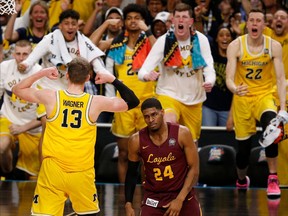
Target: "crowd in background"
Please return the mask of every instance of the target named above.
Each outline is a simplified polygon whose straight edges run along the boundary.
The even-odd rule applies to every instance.
[[[207,93],[207,98],[202,107],[203,116],[202,126],[225,126],[229,129],[233,129],[233,121],[230,117],[229,113],[233,95],[226,86],[225,79],[225,69],[227,61],[226,51],[230,42],[237,37],[246,33],[245,23],[247,14],[253,7],[265,11],[266,17],[266,27],[263,33],[273,38],[281,43],[283,48],[283,59],[285,67],[286,77],[288,73],[288,45],[288,32],[287,1],[271,0],[219,0],[215,1],[209,0],[102,0],[53,0],[49,1],[27,0],[16,0],[16,13],[11,15],[0,15],[0,62],[8,61],[15,58],[18,65],[27,58],[32,51],[28,49],[25,56],[17,59],[17,41],[28,40],[35,49],[45,36],[54,31],[64,28],[61,18],[62,11],[72,10],[79,13],[78,23],[79,33],[84,35],[106,55],[101,55],[102,60],[106,65],[107,71],[113,73],[121,80],[123,71],[138,74],[139,67],[133,66],[133,52],[130,61],[119,63],[117,56],[113,55],[113,50],[118,44],[126,40],[134,46],[138,44],[138,40],[144,31],[152,47],[156,40],[172,28],[173,11],[177,3],[183,2],[192,5],[194,22],[192,28],[204,34],[208,39],[213,57],[216,80],[211,92]],[[137,122],[137,126],[124,125],[124,128],[120,128],[122,120],[118,115],[113,122],[113,113],[102,113],[97,122],[112,123],[112,132],[118,138],[119,158],[123,158],[123,164],[127,159],[127,144],[127,138],[134,132],[142,128],[145,122]],[[141,101],[154,95],[155,82],[143,82],[137,79],[126,80],[133,86],[128,85],[131,89],[135,88],[136,94]],[[93,74],[90,81],[84,86],[87,93],[110,96],[116,96],[115,90],[108,85],[95,85]],[[138,10],[142,17],[134,17],[130,19],[144,19],[134,37],[135,29],[127,17],[129,5],[136,4],[142,7]],[[125,169],[119,165],[119,181],[124,183]],[[39,58],[36,63],[45,68],[45,59]],[[15,134],[29,131],[32,127],[19,130]],[[1,98],[5,91],[1,82],[0,87]],[[18,44],[18,48],[30,47],[26,44]],[[142,117],[132,117],[132,122],[137,121]],[[69,25],[65,39],[70,36]],[[126,122],[129,116],[122,117]],[[36,171],[28,175],[37,175]],[[138,89],[145,89],[144,93]],[[75,57],[80,53],[74,53]],[[33,125],[32,129],[39,125]],[[155,67],[156,71],[161,69]],[[125,32],[129,32],[128,37]],[[34,109],[36,119],[36,109]],[[67,43],[67,47],[71,46]]]

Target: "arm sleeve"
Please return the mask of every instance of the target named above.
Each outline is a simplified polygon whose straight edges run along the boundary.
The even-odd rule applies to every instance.
[[[198,36],[199,34],[199,38],[201,53],[202,57],[204,58],[207,65],[204,69],[203,73],[205,80],[205,82],[210,82],[213,86],[214,84],[216,79],[216,75],[214,67],[214,61],[211,52],[211,50],[209,42],[206,36],[201,33],[197,31]]]
[[[132,203],[133,199],[133,197],[135,189],[137,183],[138,173],[138,169],[140,162],[133,162],[129,160],[128,161],[128,169],[126,174],[125,183],[125,203],[130,202]]]
[[[139,71],[138,74],[139,81],[140,80],[144,81],[144,76],[154,70],[164,58],[164,49],[166,34],[164,34],[164,35],[157,39],[157,40],[150,51],[143,65]]]
[[[133,91],[130,89],[124,84],[116,78],[112,83],[118,91],[122,99],[126,102],[128,106],[128,110],[134,108],[139,105],[140,101],[139,100]]]

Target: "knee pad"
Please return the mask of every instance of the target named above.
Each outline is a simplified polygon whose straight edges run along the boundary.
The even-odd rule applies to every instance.
[[[264,131],[269,124],[272,119],[276,117],[277,114],[275,112],[271,111],[266,111],[268,112],[264,112],[261,117],[260,122],[261,126],[263,130]]]

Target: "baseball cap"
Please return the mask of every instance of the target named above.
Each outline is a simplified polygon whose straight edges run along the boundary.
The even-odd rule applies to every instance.
[[[108,9],[105,14],[105,18],[106,20],[108,16],[112,13],[117,13],[121,15],[121,16],[123,20],[123,13],[121,9],[116,7],[112,7]]]
[[[160,21],[164,23],[166,23],[167,20],[170,14],[169,12],[163,11],[158,13],[157,14],[155,18],[154,18],[153,22]]]

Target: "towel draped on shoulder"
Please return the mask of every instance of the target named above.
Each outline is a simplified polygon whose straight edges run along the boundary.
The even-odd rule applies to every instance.
[[[135,46],[134,51],[132,58],[133,59],[132,66],[132,70],[136,70],[140,69],[144,62],[147,56],[151,49],[151,45],[148,38],[144,32],[141,32]],[[108,53],[107,56],[114,60],[116,64],[123,64],[128,41],[128,32],[124,31],[114,39],[111,45]]]
[[[170,67],[180,67],[182,64],[182,59],[180,51],[176,37],[173,30],[171,29],[167,32],[166,37],[164,51],[164,65]],[[201,52],[199,40],[198,36],[196,32],[192,31],[191,34],[191,52],[193,67],[194,70],[202,69],[203,68],[207,65],[204,59],[201,54]]]

